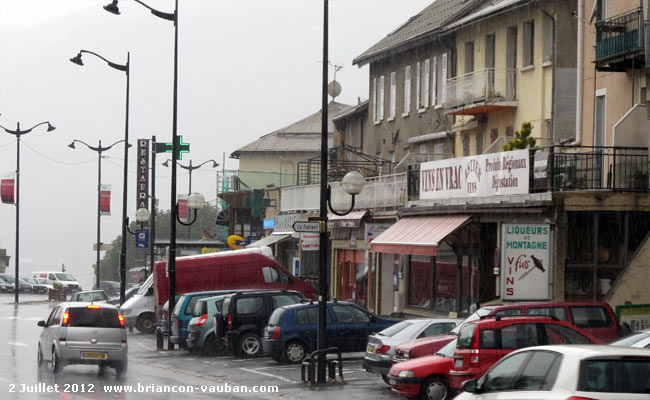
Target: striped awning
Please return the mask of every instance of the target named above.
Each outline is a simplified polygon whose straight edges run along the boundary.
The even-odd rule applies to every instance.
[[[465,224],[472,216],[461,215],[459,216],[434,216],[403,218],[398,221],[372,241],[370,251],[398,254],[403,254],[435,256],[440,242],[446,237]]]

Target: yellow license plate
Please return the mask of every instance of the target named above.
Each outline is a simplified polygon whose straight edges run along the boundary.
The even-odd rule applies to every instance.
[[[106,353],[86,352],[82,352],[81,354],[81,358],[84,359],[105,359],[107,358],[107,354]]]
[[[368,347],[367,352],[370,353],[374,353],[375,349],[375,346],[373,345],[368,345]]]

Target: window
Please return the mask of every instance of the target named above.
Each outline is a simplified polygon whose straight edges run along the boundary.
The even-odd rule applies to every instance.
[[[465,74],[472,73],[474,70],[474,43],[472,42],[465,42],[464,51],[465,49]]]
[[[650,376],[650,358],[641,356],[637,357],[630,357],[626,359],[616,359],[612,358],[604,359],[588,359],[581,362],[580,367],[578,387],[578,391],[606,393],[648,393],[648,376]]]
[[[384,116],[384,93],[385,83],[384,76],[382,75],[379,80],[379,90],[378,115],[379,121],[383,120]]]
[[[394,119],[396,114],[396,72],[392,72],[390,75],[390,81],[389,104],[389,119]]]
[[[120,320],[118,318],[118,313],[116,309],[103,308],[93,309],[85,307],[81,307],[77,308],[72,308],[68,309],[69,318],[68,322],[70,327],[80,327],[103,328],[121,328]]]
[[[496,330],[492,329],[485,329],[480,331],[479,344],[480,349],[498,349],[496,338]]]
[[[443,53],[441,58],[440,81],[440,89],[439,104],[443,104],[446,100],[447,70],[447,53]]]
[[[391,337],[400,332],[405,330],[412,325],[412,322],[406,321],[402,321],[389,327],[385,329],[377,334],[386,337]]]
[[[279,280],[278,271],[273,267],[263,267],[262,270],[265,283],[275,283],[279,282]]]
[[[463,154],[463,156],[468,156],[470,155],[470,151],[469,134],[465,132],[465,133],[462,134]]]
[[[456,327],[456,323],[436,323],[427,327],[424,331],[419,337],[427,337],[437,335],[446,334]]]
[[[404,108],[403,115],[408,115],[410,111],[411,99],[411,65],[405,67],[405,71],[404,92]]]
[[[483,154],[484,148],[484,135],[483,131],[479,131],[476,136],[476,154],[478,155]]]
[[[345,324],[350,323],[348,324],[368,323],[370,320],[369,316],[364,312],[352,306],[338,305],[334,305],[332,308],[339,322],[340,323]]]
[[[515,324],[501,328],[501,349],[516,349],[540,345],[537,333],[537,328],[535,324],[528,323],[526,324]]]
[[[429,89],[429,80],[430,68],[431,68],[429,59],[427,59],[423,62],[417,62],[417,91],[416,95],[417,99],[417,105],[418,111],[428,107]]]
[[[209,295],[195,295],[197,296],[192,296],[192,297],[189,302],[185,309],[184,314],[185,315],[192,315],[192,313],[198,301],[207,297],[209,297]]]
[[[545,16],[543,18],[543,63],[549,65],[553,60],[553,23],[551,19]]]
[[[488,393],[512,389],[514,379],[521,368],[528,358],[530,354],[529,352],[521,352],[503,359],[486,375],[482,384],[482,393]]]
[[[512,308],[514,309],[507,309],[498,311],[494,313],[494,316],[503,316],[520,315],[522,314],[521,309],[517,308]]]
[[[318,324],[318,307],[310,307],[308,308],[303,308],[296,311],[296,320],[297,324],[303,324],[301,325],[312,324]],[[331,322],[331,316],[328,309],[327,316],[327,323],[330,324]]]
[[[517,379],[514,383],[513,390],[533,390],[548,391],[552,388],[558,373],[562,358],[561,354],[547,351],[535,351],[527,361],[526,365]]]
[[[524,22],[523,29],[523,67],[535,65],[534,64],[534,21],[528,21]]]
[[[576,306],[574,307],[570,307],[570,313],[576,326],[582,328],[602,328],[610,326],[610,321],[607,313],[603,307],[595,306],[584,306],[582,307]]]
[[[438,66],[438,59],[437,57],[433,57],[433,61],[432,82],[432,100],[431,102],[434,107],[438,104],[437,88]]]
[[[59,311],[60,307],[55,307],[52,311],[47,320],[46,325],[49,326],[54,324],[55,317],[57,312]]]
[[[301,302],[302,298],[296,295],[275,295],[273,296],[272,297],[272,305],[273,309],[287,305],[296,304]]]
[[[592,344],[592,342],[586,337],[578,332],[567,327],[561,325],[551,324],[543,324],[544,328],[546,332],[547,340],[547,344],[551,345],[562,344]]]
[[[467,324],[467,323],[461,327],[457,344],[457,348],[471,348],[473,340],[474,332],[476,331],[477,325],[475,324]]]
[[[533,308],[529,308],[527,314],[532,315],[545,315],[552,316],[556,318],[561,320],[568,321],[568,317],[566,311],[564,307],[537,307]]]
[[[263,307],[263,297],[249,297],[247,298],[241,298],[237,299],[236,304],[236,314],[253,314],[259,312]]]
[[[606,96],[604,95],[597,95],[595,100],[594,133],[594,146],[605,146],[605,126],[606,100],[605,102]]]

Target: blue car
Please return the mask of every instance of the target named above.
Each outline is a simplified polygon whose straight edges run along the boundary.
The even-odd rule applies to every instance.
[[[187,345],[186,341],[188,334],[188,328],[189,322],[193,317],[193,313],[196,303],[201,299],[214,296],[233,293],[236,290],[222,290],[218,291],[208,291],[182,294],[178,298],[171,315],[172,329],[170,339],[172,343],[177,344],[186,349]]]
[[[287,361],[293,363],[299,362],[303,359],[317,347],[318,304],[314,302],[284,306],[276,309],[271,316],[264,331],[263,344],[263,353],[270,356],[277,362]],[[351,302],[327,302],[327,333],[328,347],[336,347],[345,352],[354,352],[365,351],[368,335],[378,332],[398,322],[399,321],[381,318],[352,303]]]

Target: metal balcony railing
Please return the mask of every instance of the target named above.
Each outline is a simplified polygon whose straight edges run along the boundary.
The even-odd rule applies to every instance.
[[[500,69],[489,68],[451,78],[447,80],[447,89],[443,105],[447,109],[463,108],[478,103],[491,103],[507,101],[511,102],[517,100],[517,69]]]
[[[600,66],[615,58],[638,53],[644,51],[644,26],[643,11],[640,7],[629,12],[596,22],[596,65]]]

